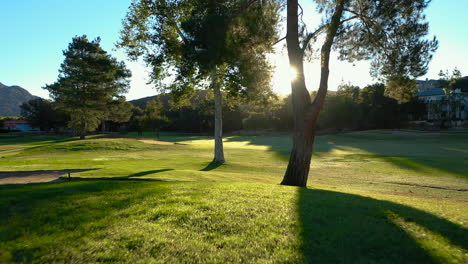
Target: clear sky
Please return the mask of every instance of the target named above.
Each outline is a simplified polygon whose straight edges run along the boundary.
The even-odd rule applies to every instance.
[[[103,48],[121,60],[127,60],[123,51],[115,50],[114,44],[118,40],[121,24],[131,0],[0,0],[2,16],[0,26],[0,82],[9,85],[19,85],[29,90],[32,94],[47,98],[49,94],[41,88],[46,84],[53,83],[57,78],[59,66],[63,60],[62,50],[66,49],[73,36],[86,34],[90,38],[101,37]],[[436,35],[439,40],[439,48],[430,64],[428,74],[420,78],[437,78],[439,70],[458,68],[464,75],[468,75],[468,29],[467,22],[468,0],[433,0],[426,12],[430,27],[430,35]],[[369,62],[359,62],[354,66],[348,63],[338,61],[332,56],[329,89],[334,90],[342,82],[355,84],[362,87],[375,81],[369,76]],[[127,62],[127,66],[132,70],[133,75],[130,90],[126,98],[133,99],[153,95],[157,92],[146,84],[146,73],[144,65],[134,62]],[[272,56],[272,61],[278,66],[273,82],[273,88],[278,93],[285,94],[290,93],[288,60],[280,43],[276,55]],[[306,76],[309,90],[315,89],[318,83],[319,67],[318,63],[311,63],[306,66]],[[315,15],[312,1],[301,0],[305,13],[305,20],[312,29],[320,20]]]

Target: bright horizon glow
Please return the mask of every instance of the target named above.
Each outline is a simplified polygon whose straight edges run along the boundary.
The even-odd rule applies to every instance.
[[[0,23],[0,35],[5,36],[5,41],[0,42],[0,82],[9,85],[19,85],[34,95],[48,98],[48,92],[41,87],[56,81],[60,65],[63,61],[62,50],[66,49],[74,36],[86,34],[91,39],[101,36],[103,48],[118,59],[126,62],[127,66],[132,72],[131,87],[126,97],[130,100],[155,95],[156,91],[152,85],[147,85],[148,77],[148,69],[140,62],[130,62],[122,50],[115,50],[114,44],[118,41],[122,21],[132,0],[113,0],[111,5],[108,1],[82,0],[59,1],[53,0],[32,1],[28,0],[16,0],[2,2],[3,20],[9,23]],[[468,54],[465,49],[468,45],[468,31],[460,22],[465,20],[465,14],[468,9],[468,1],[452,0],[433,0],[425,12],[430,28],[429,38],[435,35],[440,40],[439,48],[430,64],[428,73],[418,79],[437,79],[439,70],[451,70],[456,67],[461,71],[463,76],[468,75]],[[331,53],[329,89],[334,90],[342,83],[351,83],[360,87],[376,82],[369,75],[369,62],[364,61],[353,64],[337,60],[337,53]],[[272,81],[273,92],[284,95],[291,93],[290,68],[286,50],[283,42],[275,46],[275,54],[269,56],[276,69]],[[318,88],[320,73],[319,59],[304,64],[304,76],[308,90],[312,91]],[[322,22],[316,13],[313,1],[299,0],[304,10],[304,20],[311,31]]]

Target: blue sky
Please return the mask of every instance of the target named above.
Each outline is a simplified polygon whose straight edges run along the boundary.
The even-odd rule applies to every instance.
[[[0,34],[2,38],[0,42],[0,82],[9,85],[19,85],[29,90],[32,94],[48,98],[47,92],[41,88],[46,84],[55,82],[59,67],[63,59],[62,50],[66,49],[73,36],[85,34],[92,38],[101,36],[103,48],[121,60],[126,60],[125,53],[115,50],[114,43],[118,40],[121,24],[131,0],[18,0],[10,1],[4,0],[1,6],[2,16],[0,26]],[[468,0],[433,0],[426,12],[430,25],[430,35],[436,35],[440,42],[439,48],[432,61],[427,75],[420,78],[436,78],[440,69],[452,69],[457,66],[463,75],[468,75],[468,28],[465,24],[468,7]],[[360,62],[355,65],[331,59],[330,89],[335,89],[343,81],[362,86],[374,82],[369,75],[369,63]],[[146,84],[145,66],[135,62],[127,62],[127,66],[132,70],[133,76],[130,90],[126,98],[133,99],[153,95],[157,92]],[[289,70],[284,50],[279,44],[277,55],[271,57],[277,65],[277,72],[272,86],[276,92],[285,94],[290,92],[288,76]],[[306,74],[310,90],[314,88],[319,74],[318,63],[311,63],[306,66]],[[321,20],[315,15],[311,1],[303,0],[302,4],[305,10],[306,20],[311,27]]]

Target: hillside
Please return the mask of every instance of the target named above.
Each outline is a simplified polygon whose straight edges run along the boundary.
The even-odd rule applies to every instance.
[[[30,100],[36,98],[36,96],[31,95],[27,90],[21,87],[17,86],[7,86],[1,83],[0,84],[0,116],[19,116],[21,112],[20,109],[21,104]]]
[[[145,109],[148,101],[156,97],[157,96],[148,96],[150,97],[146,97],[129,101],[131,103],[135,106],[139,107],[143,109]]]
[[[161,94],[153,96],[150,96],[138,99],[130,100],[129,102],[133,104],[135,106],[145,109],[148,102],[149,101],[155,98],[157,98],[163,103],[165,108],[168,109],[170,108],[170,102],[172,98],[171,94],[167,93],[165,94]],[[194,104],[193,100],[200,100],[194,98],[205,98],[207,93],[206,90],[198,90],[195,94],[193,98],[191,100]]]
[[[158,98],[163,103],[165,108],[168,109],[169,107],[169,102],[171,99],[171,95],[169,94],[159,94],[161,95],[150,96],[142,98],[129,101],[131,103],[135,106],[145,109],[148,102],[149,101],[155,98]]]

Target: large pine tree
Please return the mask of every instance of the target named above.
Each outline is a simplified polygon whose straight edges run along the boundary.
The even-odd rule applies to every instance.
[[[115,104],[124,101],[122,94],[127,92],[129,85],[128,78],[132,75],[123,62],[118,61],[101,48],[100,43],[100,37],[90,42],[85,34],[84,36],[75,36],[67,49],[63,52],[65,59],[60,68],[58,80],[54,83],[43,87],[50,92],[50,96],[56,101],[59,107],[70,115],[70,121],[69,126],[78,131],[81,139],[85,138],[87,132],[95,130],[100,123],[110,118],[112,109],[115,109]]]

